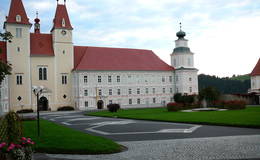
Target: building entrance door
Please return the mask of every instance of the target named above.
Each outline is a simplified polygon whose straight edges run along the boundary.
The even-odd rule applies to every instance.
[[[99,109],[103,109],[104,108],[104,104],[103,100],[99,100],[97,103],[97,108]]]
[[[48,109],[48,99],[47,98],[43,96],[43,98],[42,96],[39,100],[39,110],[42,111],[47,111]]]

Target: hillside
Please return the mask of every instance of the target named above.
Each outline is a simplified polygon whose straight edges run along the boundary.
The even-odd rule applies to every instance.
[[[250,87],[250,79],[246,78],[245,74],[243,77],[239,76],[230,78],[229,77],[221,78],[214,76],[207,75],[203,74],[198,75],[199,89],[200,90],[207,87],[212,86],[219,90],[222,94],[228,94],[247,93],[247,92]]]
[[[248,74],[244,74],[246,75],[236,75],[238,76],[234,75],[229,79],[233,80],[237,80],[241,81],[250,80],[250,75]]]

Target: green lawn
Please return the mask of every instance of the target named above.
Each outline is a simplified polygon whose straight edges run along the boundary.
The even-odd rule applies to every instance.
[[[204,124],[219,125],[234,126],[251,127],[260,128],[260,107],[247,107],[246,109],[242,110],[217,111],[199,112],[168,112],[166,108],[158,108],[136,109],[128,109],[120,110],[116,113],[111,113],[107,111],[95,112],[90,113],[87,115],[98,116],[114,117],[125,118],[135,119],[152,120],[161,121],[180,122],[189,123]]]
[[[62,126],[46,120],[40,120],[41,132],[39,139],[37,135],[36,121],[23,121],[24,131],[24,137],[30,137],[36,143],[35,148],[37,152],[53,153],[88,154],[112,153],[121,151],[121,146],[111,140],[100,137],[87,134]]]

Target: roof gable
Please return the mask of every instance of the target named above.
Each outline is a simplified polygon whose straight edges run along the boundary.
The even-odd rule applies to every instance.
[[[138,70],[147,71],[170,71],[175,69],[164,62],[150,50],[133,49],[121,48],[114,48],[96,47],[92,47],[74,46],[74,70],[98,70],[125,71],[123,70],[130,71],[140,71]]]
[[[9,23],[26,24],[30,24],[22,2],[22,0],[11,0],[11,3],[8,16],[6,22]],[[17,15],[19,15],[21,19],[19,20],[21,21],[17,21],[16,18]]]
[[[30,36],[30,48],[31,56],[54,56],[53,46],[52,45],[52,36],[51,34],[47,34],[31,33]]]
[[[260,75],[260,57],[256,65],[251,73],[251,77],[252,76]]]

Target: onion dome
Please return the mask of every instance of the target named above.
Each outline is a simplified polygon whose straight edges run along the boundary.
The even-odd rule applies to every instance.
[[[38,17],[34,19],[35,24],[36,23],[39,23],[40,21],[40,19]]]
[[[184,38],[186,35],[186,33],[184,31],[180,30],[180,31],[176,33],[176,35],[180,40],[180,38]]]

